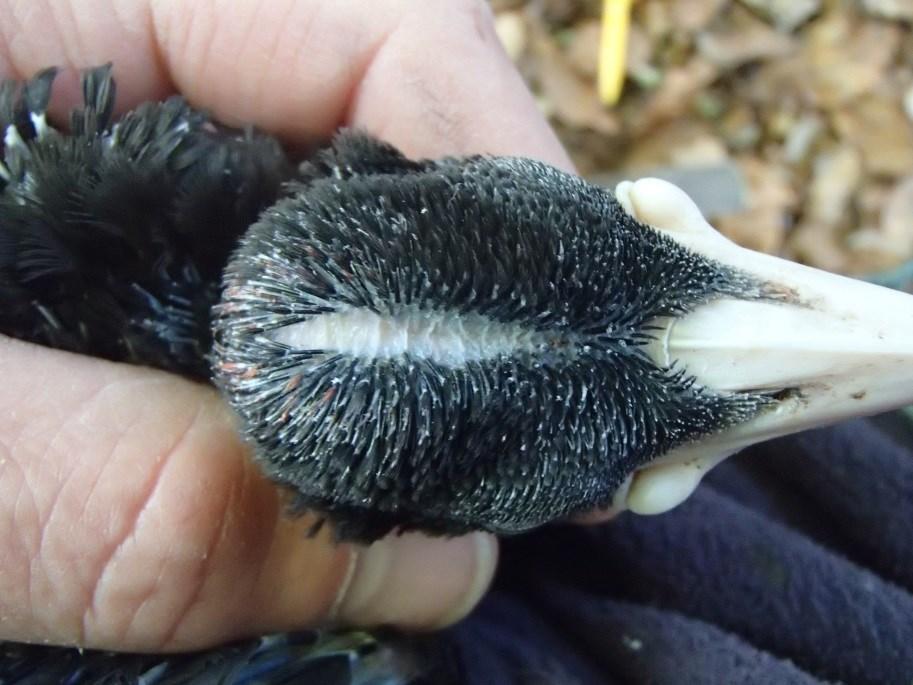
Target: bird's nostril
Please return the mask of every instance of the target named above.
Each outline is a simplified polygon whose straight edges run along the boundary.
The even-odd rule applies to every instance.
[[[789,400],[800,399],[803,395],[801,388],[797,387],[787,387],[772,393],[768,394],[768,397],[778,402],[791,401]]]

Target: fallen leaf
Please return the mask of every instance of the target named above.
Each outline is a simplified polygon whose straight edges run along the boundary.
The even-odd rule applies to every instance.
[[[833,272],[848,272],[850,263],[846,250],[845,243],[829,227],[812,223],[804,223],[796,228],[790,235],[785,247],[785,256],[793,260],[802,262],[818,268]]]
[[[862,4],[869,13],[882,18],[909,21],[913,21],[913,0],[863,0]]]
[[[749,7],[772,22],[779,30],[790,32],[803,24],[819,11],[821,6],[821,0],[742,0],[743,4]]]
[[[543,18],[546,23],[554,25],[565,25],[570,23],[579,17],[584,8],[584,3],[579,0],[534,0],[533,5]]]
[[[643,88],[655,88],[662,80],[662,72],[652,64],[653,47],[644,31],[635,25],[631,25],[628,36],[628,40],[626,60],[626,69],[627,75]]]
[[[736,7],[723,27],[701,32],[697,37],[697,47],[700,54],[714,64],[724,70],[731,70],[750,62],[765,59],[782,57],[795,52],[796,44],[792,38],[772,28],[749,12]]]
[[[850,234],[847,239],[847,245],[850,250],[853,262],[849,268],[861,272],[870,272],[890,269],[913,258],[913,235],[910,224],[913,213],[913,174],[899,181],[888,189],[878,188],[882,197],[880,205],[880,218],[876,224],[863,223],[862,228]]]
[[[650,96],[640,109],[636,121],[632,122],[633,129],[636,134],[649,130],[660,124],[681,114],[690,107],[692,98],[700,91],[715,81],[719,73],[718,67],[701,57],[694,57],[684,66],[672,68],[665,72],[662,83]]]
[[[872,90],[884,79],[887,68],[893,62],[900,44],[901,32],[898,26],[864,19],[857,20],[849,11],[834,11],[812,24],[806,34],[802,58],[809,71],[810,84],[819,102],[826,106],[838,105]]]
[[[802,221],[790,237],[789,246],[791,255],[815,267],[833,271],[847,271],[850,265],[845,242],[843,237],[850,228],[850,208],[854,193],[861,179],[862,167],[860,155],[852,145],[838,144],[830,149],[819,154],[814,160],[812,180],[808,192]]]
[[[902,34],[898,26],[858,17],[851,12],[845,10],[831,12],[811,22],[803,32],[799,50],[796,54],[765,62],[746,86],[745,93],[753,102],[772,103],[785,99],[793,99],[806,105],[827,109],[839,107],[862,95],[874,91],[884,82],[899,50]]]
[[[805,114],[795,121],[786,134],[783,146],[783,155],[786,162],[795,165],[802,164],[807,160],[816,141],[821,135],[824,130],[824,121],[816,114]]]
[[[671,3],[671,19],[675,26],[688,33],[695,33],[704,29],[720,12],[723,7],[727,4],[726,0],[678,0]]]
[[[754,110],[744,103],[736,103],[726,114],[720,122],[720,131],[726,141],[731,148],[738,151],[742,151],[755,146],[758,142],[762,134],[762,129]]]
[[[836,271],[860,273],[889,268],[906,259],[913,236],[913,211],[901,198],[900,183],[913,175],[913,23],[908,17],[909,0],[638,0],[633,3],[626,66],[628,80],[620,101],[610,109],[600,105],[595,86],[603,0],[491,0],[504,42],[578,167],[584,173],[606,175],[667,171],[700,185],[712,170],[737,169],[748,205],[712,202],[722,193],[707,180],[702,203],[728,213],[713,222],[739,242]]]
[[[652,131],[650,136],[643,140],[626,155],[620,166],[623,170],[642,170],[654,167],[716,164],[727,160],[728,156],[726,146],[708,124],[691,120],[681,120],[671,122]]]
[[[668,36],[675,27],[671,13],[670,3],[663,0],[643,0],[634,5],[633,9],[638,25],[642,27],[651,43],[657,44]]]
[[[852,232],[846,237],[845,244],[847,252],[847,262],[842,269],[847,272],[863,274],[887,270],[909,259],[913,254],[910,237],[887,236],[877,228],[865,226]]]
[[[540,95],[549,114],[564,125],[579,128],[585,128],[607,135],[616,135],[620,130],[620,124],[612,114],[606,110],[596,96],[594,84],[587,82],[579,76],[561,52],[544,35],[537,35],[533,39]]]
[[[913,221],[913,174],[899,181],[889,195],[882,214],[880,226],[881,232],[892,239],[899,240],[910,246],[913,241],[913,231],[911,231],[911,221]],[[913,246],[909,249],[913,253]]]
[[[900,100],[879,96],[868,96],[854,102],[851,106],[835,111],[833,117],[834,125],[839,134],[856,145],[862,154],[866,169],[871,174],[898,177],[913,172],[913,129],[904,113]]]
[[[838,227],[847,219],[847,212],[855,190],[861,180],[862,170],[861,158],[854,146],[847,144],[838,144],[837,146],[818,155],[814,162],[812,180],[808,190],[805,218],[808,221],[829,227]]]
[[[527,0],[488,0],[491,3],[492,9],[495,13],[522,8],[527,2]]]
[[[788,169],[782,165],[767,163],[753,157],[742,157],[738,161],[748,187],[745,211],[716,217],[715,225],[722,233],[742,246],[770,253],[780,253],[784,243],[790,215],[795,209],[798,199],[793,187],[791,175]]]
[[[569,42],[566,48],[565,54],[570,63],[582,76],[593,79],[597,76],[601,33],[601,22],[597,20],[584,20],[576,25],[570,34]]]

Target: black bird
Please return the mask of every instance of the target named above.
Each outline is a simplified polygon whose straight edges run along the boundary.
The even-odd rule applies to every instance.
[[[68,134],[52,129],[45,117],[55,71],[0,87],[0,304],[0,333],[67,350],[151,366],[216,383],[237,411],[264,471],[296,495],[298,508],[315,508],[333,521],[338,538],[369,542],[397,527],[452,534],[476,528],[511,534],[596,506],[627,507],[645,513],[666,510],[687,496],[711,463],[752,442],[853,414],[878,411],[910,401],[910,297],[742,250],[718,235],[676,188],[652,179],[619,186],[615,195],[531,160],[478,157],[415,162],[362,133],[341,133],[329,148],[297,167],[275,140],[255,132],[225,129],[177,97],[144,105],[114,120],[114,82],[108,67],[85,72],[83,105],[72,111]],[[321,682],[412,682],[416,673],[413,645],[392,650],[369,636],[277,636],[186,659],[86,654],[0,644],[3,682],[21,680],[193,682],[197,679],[309,678]],[[633,217],[654,217],[679,214],[681,230],[657,230]]]
[[[55,71],[45,70],[23,85],[7,81],[0,92],[0,125],[4,132],[4,160],[0,167],[0,332],[50,346],[214,380],[237,412],[266,474],[295,493],[298,508],[325,513],[339,538],[369,542],[396,528],[455,534],[477,529],[510,534],[596,507],[620,505],[644,512],[667,510],[691,491],[708,462],[752,442],[851,413],[874,412],[910,398],[900,365],[910,365],[903,334],[910,321],[909,297],[741,250],[696,218],[688,231],[663,232],[635,220],[646,189],[657,212],[665,205],[698,214],[671,186],[650,180],[620,186],[616,195],[532,160],[479,157],[416,162],[364,134],[344,132],[326,149],[296,168],[275,140],[252,131],[226,130],[178,97],[144,105],[114,121],[115,85],[108,66],[84,73],[84,104],[71,113],[69,134],[51,128],[45,117]]]

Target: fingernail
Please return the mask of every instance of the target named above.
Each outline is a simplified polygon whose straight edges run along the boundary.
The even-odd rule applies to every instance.
[[[476,605],[481,599],[490,585],[493,578],[497,563],[498,543],[495,537],[489,534],[477,533],[470,536],[475,545],[476,564],[473,579],[463,597],[463,601],[453,605],[452,609],[449,613],[445,613],[437,625],[431,626],[435,628],[441,628],[457,622],[466,616]]]
[[[458,538],[430,538],[415,532],[386,538],[358,551],[355,559],[350,581],[344,585],[342,598],[337,603],[336,619],[344,623],[362,625],[388,624],[413,629],[432,629],[442,627],[461,619],[475,606],[490,584],[497,562],[497,542],[491,535],[476,533]]]

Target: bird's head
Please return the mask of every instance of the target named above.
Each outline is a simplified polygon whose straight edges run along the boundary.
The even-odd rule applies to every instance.
[[[911,359],[901,338],[913,320],[909,297],[738,248],[711,228],[684,192],[653,179],[620,185],[614,194],[529,159],[491,158],[411,162],[389,147],[358,134],[345,134],[305,172],[311,180],[265,213],[249,231],[226,272],[224,296],[216,314],[215,378],[242,418],[268,474],[295,490],[301,504],[328,512],[343,536],[369,540],[398,525],[454,534],[475,528],[510,534],[596,507],[625,506],[644,513],[663,511],[684,500],[711,464],[747,444],[854,414],[877,411],[907,401]]]
[[[0,178],[0,331],[53,346],[205,376],[209,369],[237,412],[267,474],[296,493],[298,505],[323,511],[336,522],[339,537],[371,540],[399,526],[454,534],[477,528],[510,534],[597,507],[629,508],[644,513],[664,512],[685,498],[715,461],[752,442],[857,414],[872,413],[911,401],[911,297],[738,248],[713,230],[682,191],[655,179],[622,184],[612,193],[533,160],[482,157],[415,162],[369,136],[348,132],[294,173],[276,140],[215,126],[180,98],[147,104],[112,123],[114,85],[109,66],[84,74],[84,105],[72,112],[69,135],[50,128],[45,116],[55,70],[42,71],[26,84],[0,84],[0,118],[4,139]],[[207,359],[211,310],[228,250],[245,234],[225,272],[222,299],[213,316],[215,348]]]

